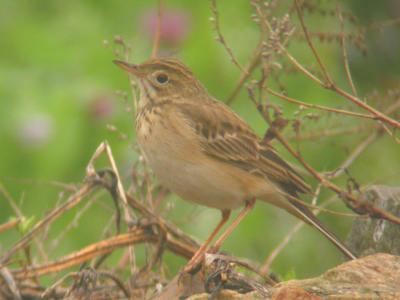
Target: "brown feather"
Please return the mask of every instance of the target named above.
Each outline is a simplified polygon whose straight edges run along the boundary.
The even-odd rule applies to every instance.
[[[311,188],[293,168],[283,160],[279,156],[271,146],[261,145],[259,138],[246,123],[227,106],[214,100],[210,99],[204,103],[181,102],[178,108],[200,137],[202,147],[205,154],[218,160],[235,166],[241,169],[252,173],[257,176],[263,176],[274,182],[286,193],[294,195],[298,192],[303,193],[311,192]]]

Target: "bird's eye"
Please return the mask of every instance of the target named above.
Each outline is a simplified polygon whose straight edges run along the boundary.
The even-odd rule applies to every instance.
[[[159,73],[161,74],[157,74],[156,77],[157,82],[161,84],[165,84],[167,83],[169,79],[167,75],[164,73]]]

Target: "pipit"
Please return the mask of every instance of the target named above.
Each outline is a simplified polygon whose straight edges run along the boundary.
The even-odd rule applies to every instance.
[[[272,146],[264,144],[244,120],[226,105],[213,98],[189,69],[177,59],[169,58],[158,58],[149,60],[139,65],[132,64],[121,61],[113,61],[120,67],[134,76],[139,84],[140,92],[136,120],[137,141],[145,158],[157,177],[160,183],[184,199],[201,205],[219,209],[222,213],[221,221],[185,267],[186,271],[191,270],[201,261],[211,242],[229,218],[231,210],[244,206],[241,212],[216,241],[212,251],[217,251],[228,236],[253,207],[256,198],[284,209],[317,229],[332,242],[350,259],[356,258],[314,215],[306,206],[295,200],[298,193],[309,193],[312,189],[293,168],[280,157]]]

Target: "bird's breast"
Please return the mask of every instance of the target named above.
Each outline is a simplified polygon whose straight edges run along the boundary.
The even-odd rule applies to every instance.
[[[251,190],[256,186],[263,185],[262,180],[221,162],[216,161],[204,154],[198,138],[193,128],[176,112],[147,110],[138,112],[136,125],[137,133],[137,140],[144,156],[160,182],[162,184],[184,199],[203,205],[220,209],[232,209],[242,205],[244,201],[253,195]]]
[[[136,118],[136,131],[139,143],[142,141],[143,142],[151,138],[152,133],[152,129],[156,123],[160,122],[160,117],[159,113],[156,112],[151,109],[142,109],[138,111]]]
[[[188,125],[186,124],[176,115],[167,110],[162,110],[157,107],[140,110],[139,111],[136,118],[136,126],[137,138],[139,145],[151,165],[158,164],[165,160],[186,160],[191,158],[193,153],[193,142],[191,138],[192,134]]]

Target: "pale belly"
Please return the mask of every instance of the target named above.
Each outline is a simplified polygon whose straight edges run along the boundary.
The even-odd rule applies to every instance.
[[[180,134],[169,131],[166,135],[166,129],[159,125],[153,125],[161,127],[157,128],[153,127],[150,133],[146,128],[138,128],[138,141],[145,158],[156,175],[160,183],[185,200],[197,203],[202,205],[219,209],[234,209],[244,205],[246,200],[258,195],[265,186],[265,181],[255,177],[249,179],[249,175],[234,167],[205,156],[198,148],[193,146],[193,142],[189,139],[185,139]]]

